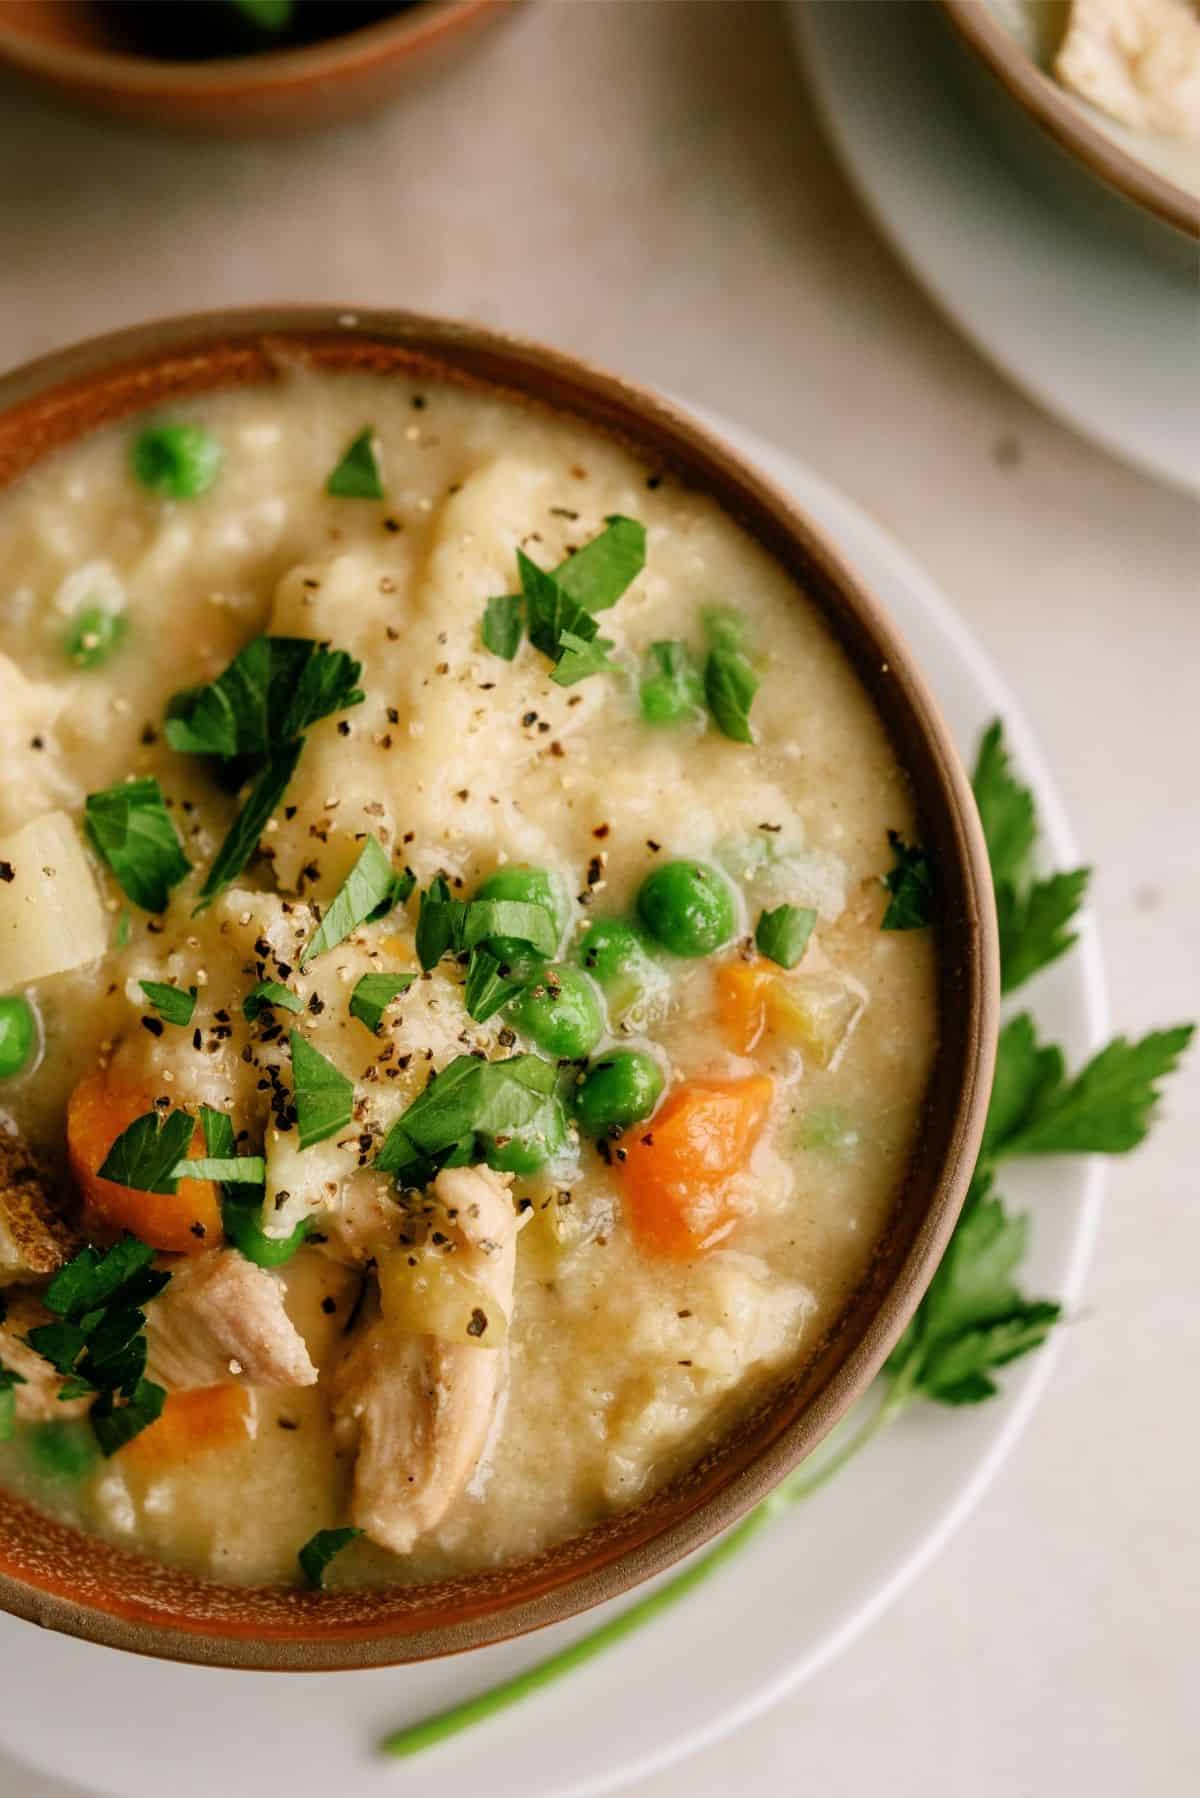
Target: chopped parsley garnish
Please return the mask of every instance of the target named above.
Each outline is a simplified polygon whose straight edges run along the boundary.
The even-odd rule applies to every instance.
[[[794,968],[802,958],[816,922],[817,912],[812,908],[783,904],[773,910],[762,910],[756,927],[755,936],[756,945],[762,954],[786,969]]]
[[[889,829],[888,838],[894,857],[894,867],[883,879],[883,884],[892,896],[882,919],[881,928],[887,930],[904,930],[926,927],[931,921],[934,887],[933,863],[923,848],[907,845],[896,831]]]
[[[521,550],[516,551],[522,593],[489,600],[481,629],[485,646],[510,661],[519,647],[524,621],[531,643],[555,664],[551,679],[563,686],[613,667],[608,655],[614,644],[599,637],[595,614],[613,606],[645,565],[645,529],[636,521],[612,514],[602,532],[550,572],[539,567]]]
[[[259,1156],[235,1156],[228,1157],[209,1156],[179,1162],[173,1171],[176,1178],[187,1178],[224,1184],[263,1186],[265,1182],[265,1160]]]
[[[160,1416],[166,1395],[162,1387],[144,1377],[147,1357],[144,1307],[170,1283],[171,1274],[152,1267],[155,1249],[127,1235],[105,1253],[87,1246],[52,1279],[43,1296],[45,1306],[60,1321],[36,1327],[28,1332],[28,1344],[66,1378],[58,1396],[60,1400],[97,1394],[88,1417],[103,1454],[111,1455]]]
[[[227,1171],[208,1175],[221,1185],[222,1223],[227,1240],[247,1259],[260,1266],[271,1268],[285,1264],[309,1235],[311,1220],[305,1218],[287,1238],[268,1238],[260,1227],[265,1167],[260,1157],[238,1157],[232,1120],[225,1114],[201,1105],[200,1116],[210,1166]]]
[[[350,1124],[353,1115],[354,1083],[344,1075],[294,1028],[289,1034],[293,1073],[293,1083],[300,1147],[302,1151],[324,1140]]]
[[[162,982],[142,980],[138,982],[147,1000],[165,1021],[174,1025],[185,1026],[191,1022],[199,990],[194,985],[185,991]]]
[[[640,687],[640,702],[642,715],[646,722],[655,725],[671,725],[700,717],[705,701],[703,678],[685,642],[666,640],[652,643],[646,655]]]
[[[187,1112],[176,1110],[164,1117],[155,1110],[140,1116],[116,1138],[99,1170],[99,1177],[137,1190],[168,1194],[176,1193],[178,1181],[174,1173],[175,1166],[185,1155],[194,1134],[195,1121]]]
[[[465,902],[453,899],[447,880],[439,874],[420,895],[418,922],[415,935],[415,947],[422,968],[429,972],[447,952],[461,950],[462,921],[466,908]]]
[[[191,866],[182,848],[157,779],[148,776],[87,795],[85,810],[85,829],[92,847],[111,870],[126,897],[143,909],[160,915],[167,908],[171,889],[188,875]]]
[[[373,427],[367,425],[347,447],[338,463],[329,476],[326,485],[327,494],[337,497],[380,500],[386,497],[373,445]]]
[[[347,1527],[319,1531],[299,1550],[297,1559],[307,1584],[313,1590],[323,1589],[325,1573],[331,1561],[351,1543],[364,1533],[361,1529]]]
[[[363,923],[381,918],[410,895],[415,885],[415,877],[410,870],[396,871],[374,837],[368,837],[356,862],[326,911],[319,927],[301,953],[300,966],[305,967],[309,961],[335,947]]]
[[[244,869],[293,775],[305,742],[304,733],[320,719],[363,702],[364,694],[356,685],[362,666],[343,651],[331,649],[307,639],[263,636],[251,640],[215,681],[178,692],[168,703],[165,732],[169,745],[177,751],[218,757],[227,782],[239,787],[252,778],[253,783],[200,891],[200,908],[205,906]]]
[[[1009,992],[1066,952],[1077,938],[1068,928],[1082,905],[1090,875],[1088,867],[1037,878],[1031,871],[1037,831],[1032,792],[1014,777],[998,719],[983,737],[972,782],[991,861],[1000,935],[1002,988]]]
[[[377,1033],[387,1006],[414,983],[417,977],[414,973],[391,974],[385,973],[370,973],[360,977],[352,993],[349,1006],[350,1014],[361,1022],[373,1033]]]
[[[703,674],[705,701],[718,728],[728,739],[752,745],[756,741],[750,722],[750,709],[760,683],[746,652],[747,627],[744,617],[732,608],[719,607],[705,610],[704,621],[709,647]]]
[[[508,1165],[503,1151],[515,1144],[534,1148],[557,1147],[564,1135],[563,1107],[555,1092],[557,1073],[554,1063],[528,1053],[489,1063],[469,1054],[458,1056],[436,1075],[393,1125],[375,1162],[378,1171],[392,1173],[402,1187],[426,1185],[442,1167],[468,1165],[484,1159],[490,1165]]]
[[[420,966],[428,972],[448,953],[462,953],[499,938],[526,945],[534,957],[545,958],[554,955],[558,941],[558,925],[549,911],[542,904],[517,900],[478,899],[467,902],[453,899],[445,878],[439,875],[421,895],[415,943]]]
[[[15,1416],[15,1387],[26,1383],[24,1377],[15,1371],[6,1367],[0,1361],[0,1442],[10,1440],[14,1432]]]
[[[235,757],[268,755],[280,745],[303,735],[313,724],[334,713],[362,703],[365,694],[356,686],[362,666],[344,651],[334,650],[305,638],[260,636],[250,641],[214,681],[177,692],[168,703],[164,733],[171,748],[179,752],[214,755],[228,761]]]
[[[305,1002],[288,987],[278,982],[268,980],[259,983],[246,995],[242,1006],[243,1016],[247,1022],[254,1022],[266,1009],[281,1008],[297,1015],[305,1009]]]
[[[505,971],[501,960],[480,944],[471,951],[464,991],[465,1004],[469,1015],[476,1021],[485,1021],[499,1010],[522,989],[529,977],[528,968],[516,972]]]
[[[523,595],[503,595],[489,600],[486,605],[481,631],[483,646],[502,659],[511,660],[515,657],[523,635]]]

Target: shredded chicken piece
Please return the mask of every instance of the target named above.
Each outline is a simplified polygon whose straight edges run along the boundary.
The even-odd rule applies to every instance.
[[[439,1523],[469,1481],[484,1448],[506,1368],[503,1351],[405,1333],[385,1320],[369,1323],[336,1372],[332,1393],[335,1430],[341,1442],[358,1442],[351,1510],[352,1521],[373,1540],[397,1554],[410,1551],[418,1537]],[[445,1231],[456,1244],[456,1260],[508,1316],[511,1312],[518,1226],[506,1179],[480,1168],[444,1170],[435,1181],[434,1194],[446,1212]]]
[[[191,1260],[174,1271],[169,1287],[147,1309],[148,1376],[172,1390],[187,1390],[236,1381],[251,1386],[310,1386],[319,1378],[305,1344],[285,1310],[283,1285],[272,1274],[231,1250],[217,1250]]]
[[[50,1276],[82,1246],[76,1233],[58,1213],[51,1199],[54,1183],[47,1166],[19,1137],[0,1134],[0,1285]]]
[[[14,1386],[16,1416],[21,1421],[38,1422],[77,1417],[85,1414],[93,1400],[88,1395],[61,1403],[57,1397],[64,1378],[55,1368],[21,1340],[32,1328],[54,1321],[34,1293],[23,1292],[6,1296],[6,1315],[0,1326],[0,1365],[19,1376],[23,1382]]]

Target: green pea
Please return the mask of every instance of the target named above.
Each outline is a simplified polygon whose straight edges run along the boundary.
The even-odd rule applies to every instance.
[[[64,648],[69,660],[77,667],[91,670],[103,664],[123,640],[128,628],[126,613],[112,611],[100,605],[84,605],[75,614],[64,637]]]
[[[32,1426],[26,1434],[25,1445],[32,1465],[39,1474],[50,1479],[77,1481],[83,1479],[92,1469],[99,1458],[99,1449],[90,1427],[79,1420],[64,1419],[45,1422]]]
[[[597,1138],[626,1128],[651,1116],[663,1092],[664,1078],[658,1062],[649,1054],[635,1049],[617,1049],[605,1054],[592,1063],[575,1092],[575,1111],[581,1128],[586,1134]]]
[[[737,921],[734,892],[726,878],[715,867],[689,860],[677,860],[656,868],[643,882],[637,896],[637,910],[643,924],[656,940],[677,956],[693,958],[709,954],[729,942],[735,933]]]
[[[567,1119],[561,1100],[554,1096],[538,1109],[537,1114],[529,1123],[518,1126],[500,1140],[480,1131],[486,1161],[489,1167],[497,1171],[525,1175],[534,1173],[562,1149],[567,1137]]]
[[[213,485],[221,466],[222,452],[218,440],[208,431],[199,425],[163,423],[146,429],[134,440],[131,453],[133,471],[138,481],[149,490],[176,500],[194,499]]]
[[[636,927],[620,919],[599,919],[589,926],[575,950],[576,960],[602,986],[611,1017],[619,1021],[636,1010],[643,1024],[664,1011],[669,983],[665,970],[650,955],[644,937]]]
[[[0,997],[0,1078],[9,1078],[21,1073],[32,1060],[37,1045],[37,1023],[32,1007],[24,998],[18,996]]]
[[[289,1261],[307,1238],[312,1220],[303,1219],[287,1238],[268,1237],[261,1228],[260,1205],[226,1199],[222,1206],[222,1220],[225,1236],[246,1259],[264,1268],[278,1267]]]
[[[513,901],[540,905],[550,914],[560,938],[570,916],[570,900],[562,880],[547,870],[523,865],[510,865],[497,870],[482,883],[475,895],[476,899]],[[521,967],[536,961],[529,944],[513,938],[497,937],[489,940],[487,947],[503,965]]]
[[[585,973],[564,964],[553,964],[536,973],[508,1007],[505,1015],[518,1030],[546,1054],[555,1058],[574,1060],[588,1055],[598,1042],[605,1028],[604,1008],[598,990]]]

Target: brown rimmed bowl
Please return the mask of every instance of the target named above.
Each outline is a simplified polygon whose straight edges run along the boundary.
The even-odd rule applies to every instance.
[[[422,1585],[312,1593],[297,1589],[228,1587],[196,1578],[71,1529],[0,1490],[0,1607],[40,1624],[111,1646],[190,1662],[270,1670],[332,1670],[411,1661],[487,1644],[566,1618],[664,1570],[747,1512],[813,1449],[870,1382],[918,1304],[949,1238],[976,1161],[992,1079],[999,998],[997,935],[988,858],[970,788],[945,722],[891,622],[819,532],[788,498],[711,434],[644,389],[541,346],[475,327],[403,313],[288,307],[184,317],[105,336],[0,377],[0,487],[95,430],[187,396],[247,385],[268,386],[299,364],[324,371],[397,372],[491,390],[574,417],[622,440],[648,464],[712,495],[797,580],[820,610],[870,693],[912,782],[923,840],[939,869],[939,1039],[922,1136],[870,1271],[827,1339],[694,1466],[637,1506],[527,1561]]]
[[[995,15],[990,0],[939,0],[942,10],[966,46],[1029,118],[1091,175],[1135,205],[1194,237],[1200,237],[1200,198],[1132,154],[1090,114],[1087,105],[1041,69],[1024,46]]]
[[[0,0],[0,68],[82,105],[138,123],[211,135],[234,136],[298,132],[365,116],[464,49],[487,28],[510,16],[520,0],[428,0],[395,16],[301,47],[205,61],[172,61],[131,53],[88,0]]]

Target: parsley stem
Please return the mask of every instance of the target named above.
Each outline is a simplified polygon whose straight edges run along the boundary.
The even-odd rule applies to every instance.
[[[561,1678],[669,1610],[738,1553],[765,1524],[811,1495],[846,1465],[906,1405],[911,1391],[902,1374],[890,1382],[882,1402],[876,1403],[862,1425],[845,1436],[833,1453],[810,1459],[714,1545],[674,1577],[570,1645],[510,1679],[420,1721],[390,1733],[380,1741],[380,1752],[397,1758],[415,1755],[497,1714]]]

